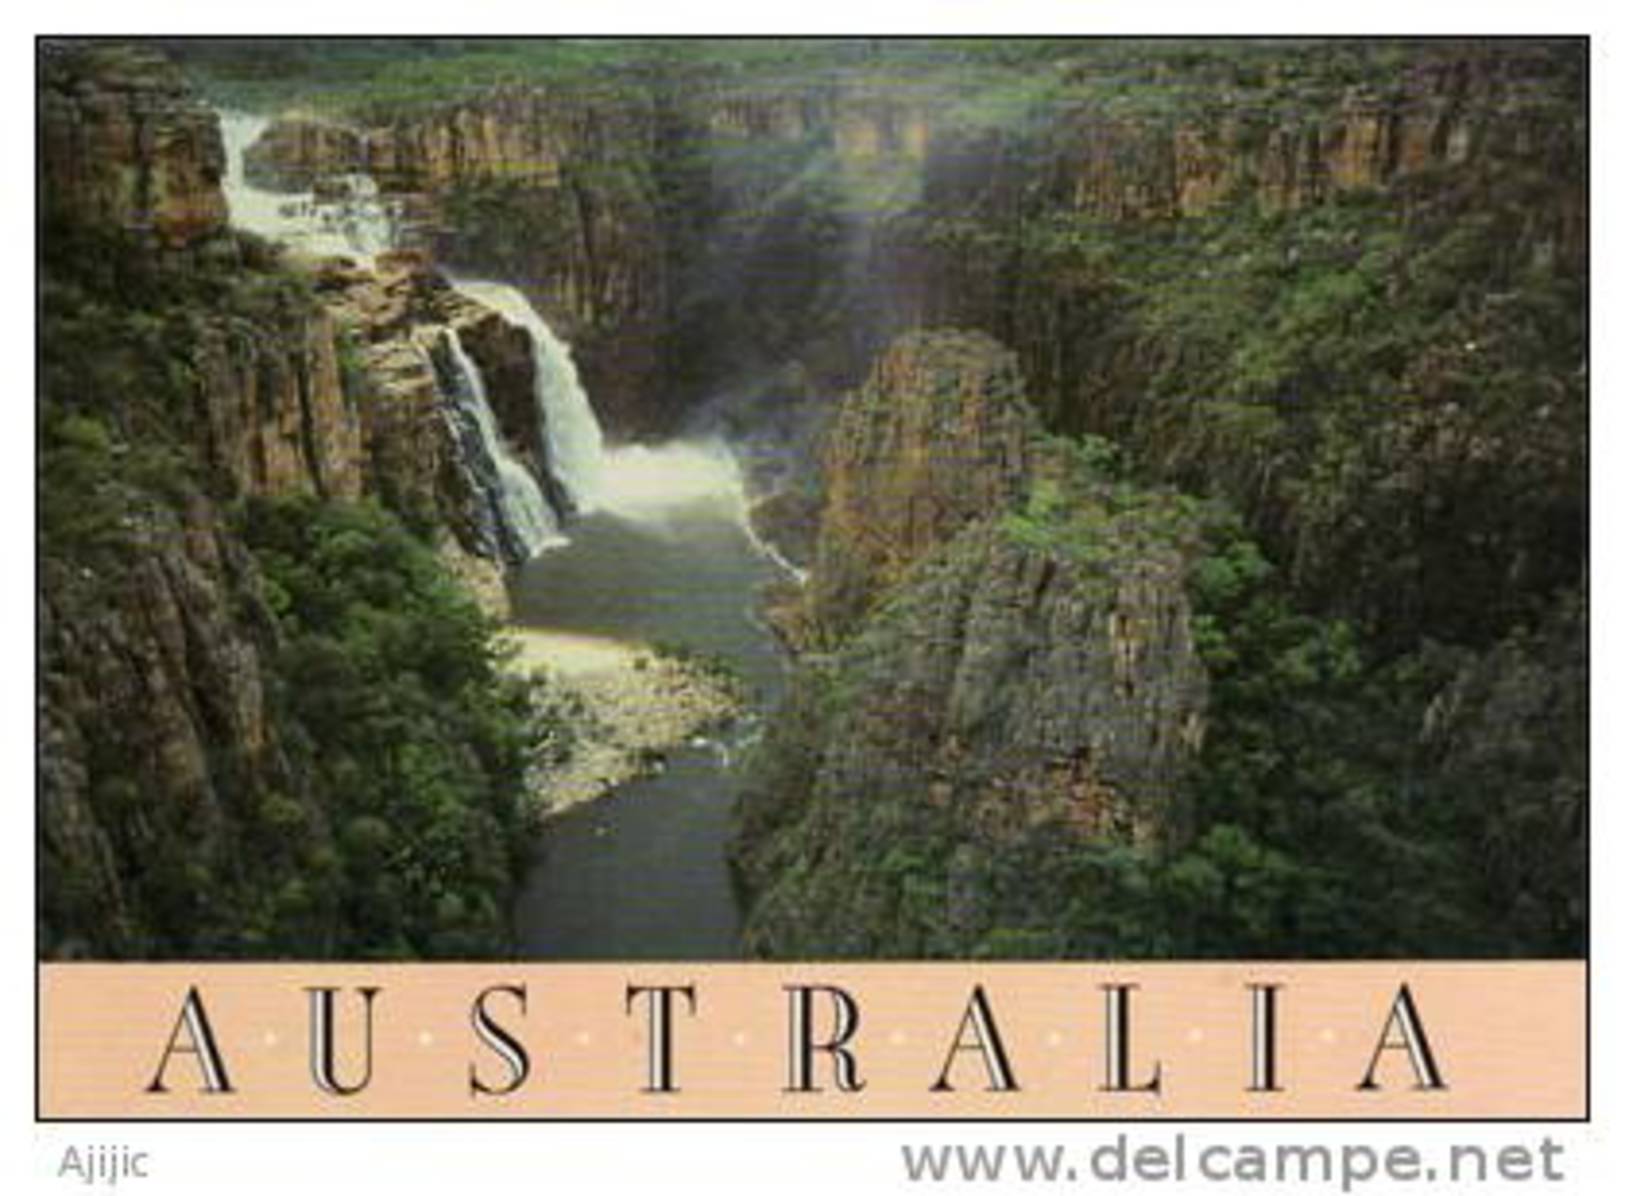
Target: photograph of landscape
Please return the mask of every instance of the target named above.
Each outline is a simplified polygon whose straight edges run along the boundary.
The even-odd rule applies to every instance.
[[[775,38],[193,38],[37,41],[37,934],[41,961],[1574,959],[1588,954],[1588,48],[1584,39]]]

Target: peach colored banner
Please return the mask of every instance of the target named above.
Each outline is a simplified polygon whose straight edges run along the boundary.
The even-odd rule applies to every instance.
[[[40,967],[40,1115],[45,1118],[704,1118],[1059,1117],[1577,1118],[1587,1116],[1586,964],[1573,961],[1517,963],[911,964],[47,964]]]

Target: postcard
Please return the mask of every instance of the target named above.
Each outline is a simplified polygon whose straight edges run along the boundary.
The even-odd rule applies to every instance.
[[[1590,1110],[1589,44],[1585,38],[758,38],[48,37],[37,40],[37,1117],[40,1121],[1587,1120]],[[86,1144],[59,1175],[107,1186],[145,1174],[130,1147]],[[1177,1178],[1208,1165],[1182,1143],[1149,1164]]]

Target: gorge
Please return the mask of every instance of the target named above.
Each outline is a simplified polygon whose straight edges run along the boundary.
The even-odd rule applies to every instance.
[[[1537,955],[1584,953],[1587,791],[1586,222],[1584,48],[1548,41],[208,41],[41,45],[41,950],[49,956],[670,958]]]
[[[477,513],[477,552],[513,565],[508,613],[528,649],[521,658],[570,690],[572,669],[560,656],[586,657],[586,715],[611,724],[650,716],[639,693],[603,683],[605,673],[652,673],[651,643],[707,653],[747,678],[756,703],[773,700],[780,667],[767,629],[751,618],[754,588],[774,571],[748,524],[741,475],[727,445],[718,438],[608,447],[568,350],[519,289],[505,283],[447,276],[454,293],[521,330],[528,342],[535,412],[518,421],[533,448],[515,453],[490,401],[480,365],[465,348],[455,325],[412,334],[432,362],[460,468]],[[730,772],[735,731],[714,727],[735,708],[730,699],[709,713],[683,719],[635,751],[575,752],[604,775],[584,794],[574,786],[542,783],[550,819],[517,906],[514,938],[519,952],[541,958],[731,956],[737,927],[723,852],[733,788]],[[249,182],[244,163],[272,124],[262,118],[230,113],[221,115],[227,158],[226,192],[232,224],[311,258],[342,256],[370,269],[398,245],[397,207],[382,202],[376,181],[364,171],[314,178],[328,194],[267,192]],[[614,698],[596,709],[590,697],[594,683]],[[559,632],[593,636],[587,651]]]

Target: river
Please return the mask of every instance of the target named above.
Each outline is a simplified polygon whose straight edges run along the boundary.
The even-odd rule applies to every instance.
[[[677,443],[661,447],[612,450],[606,454],[603,506],[568,524],[569,544],[547,550],[516,572],[510,584],[515,621],[523,626],[682,646],[720,657],[744,679],[751,702],[735,725],[711,739],[674,750],[662,771],[548,819],[514,914],[520,956],[535,959],[723,959],[737,957],[738,916],[724,855],[739,752],[783,687],[783,665],[776,642],[754,613],[756,589],[781,571],[746,529],[738,471],[722,446]]]

